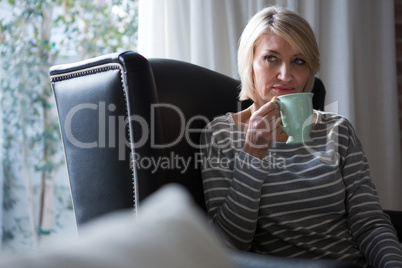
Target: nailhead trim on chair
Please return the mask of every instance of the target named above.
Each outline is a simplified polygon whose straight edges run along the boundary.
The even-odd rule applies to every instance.
[[[133,150],[131,147],[132,141],[130,126],[130,124],[128,124],[127,132],[130,146],[130,167],[131,171],[132,179],[133,197],[132,195],[133,201],[133,210],[135,216],[136,214],[136,209],[137,205],[136,198],[136,176],[134,167]],[[127,90],[125,80],[123,74],[122,68],[120,68],[121,81],[123,89],[123,94],[125,101],[126,117],[129,117],[131,113],[130,113],[128,105]]]
[[[61,81],[75,78],[83,76],[90,75],[97,73],[109,71],[109,70],[122,69],[118,66],[116,65],[113,65],[109,66],[100,68],[90,69],[84,71],[71,73],[66,75],[52,77],[51,80],[51,82],[57,82]]]

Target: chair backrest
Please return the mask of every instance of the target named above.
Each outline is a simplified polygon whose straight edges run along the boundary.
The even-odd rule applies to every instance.
[[[198,143],[201,130],[210,120],[219,115],[240,110],[251,103],[240,103],[237,99],[240,81],[199,66],[184,62],[166,59],[146,59],[137,53],[126,52],[119,54],[111,54],[71,64],[54,66],[50,70],[51,82],[57,106],[77,223],[79,225],[96,217],[115,210],[138,206],[141,201],[165,183],[178,183],[185,186],[190,192],[199,206],[205,208],[200,169],[202,159],[199,154]],[[314,89],[314,107],[320,109],[324,106],[325,90],[321,81],[317,80]]]
[[[149,59],[153,72],[159,99],[163,134],[168,154],[180,160],[179,162],[172,161],[173,168],[166,170],[166,181],[179,183],[185,186],[192,194],[196,202],[200,207],[205,208],[203,190],[200,171],[201,159],[198,145],[201,131],[208,122],[218,115],[239,110],[237,98],[240,81],[202,67],[180,61],[165,59]]]

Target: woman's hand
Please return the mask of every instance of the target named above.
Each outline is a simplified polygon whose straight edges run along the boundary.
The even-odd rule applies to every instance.
[[[248,123],[246,134],[246,138],[245,145],[243,151],[260,159],[262,159],[265,157],[267,153],[269,148],[277,139],[282,130],[280,113],[278,105],[275,102],[271,101],[265,104],[252,114]]]

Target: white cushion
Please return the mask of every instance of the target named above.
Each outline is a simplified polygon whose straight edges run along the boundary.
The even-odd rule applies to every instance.
[[[204,216],[193,203],[186,191],[177,185],[168,185],[163,188],[140,204],[139,212],[136,219],[131,211],[125,211],[105,216],[86,225],[80,233],[79,238],[58,240],[58,244],[48,245],[41,249],[27,254],[5,258],[0,256],[0,267],[39,267],[43,268],[52,267],[68,268],[73,267],[91,267],[104,268],[133,267],[149,268],[168,267],[176,268],[185,267],[233,267],[225,249],[213,235],[208,227]]]

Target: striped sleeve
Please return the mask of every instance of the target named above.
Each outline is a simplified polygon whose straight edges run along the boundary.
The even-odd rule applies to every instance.
[[[402,261],[402,256],[401,245],[397,238],[396,232],[391,223],[389,218],[382,210],[376,189],[371,179],[368,162],[365,156],[358,138],[355,133],[351,125],[349,125],[349,145],[346,154],[343,159],[342,172],[346,189],[346,207],[348,214],[348,221],[351,232],[356,243],[370,265],[374,267],[401,267]]]
[[[231,247],[242,250],[249,250],[255,233],[259,209],[259,205],[261,196],[261,189],[266,173],[262,161],[247,154],[242,151],[235,153],[231,150],[227,150],[224,141],[234,142],[230,137],[224,137],[230,133],[223,131],[212,132],[210,128],[202,134],[201,143],[205,146],[200,150],[204,156],[202,174],[205,197],[208,215],[212,222],[212,226],[217,232],[221,234],[225,242]],[[215,135],[220,135],[219,139]]]

